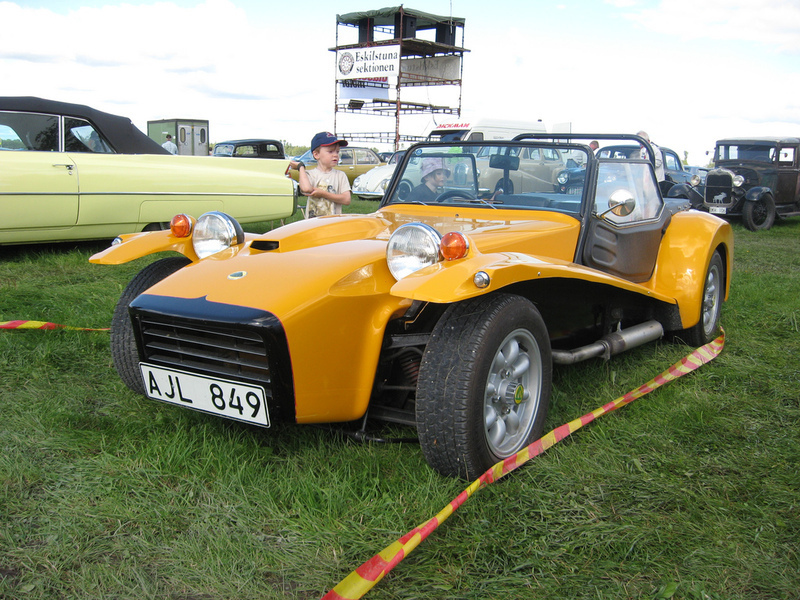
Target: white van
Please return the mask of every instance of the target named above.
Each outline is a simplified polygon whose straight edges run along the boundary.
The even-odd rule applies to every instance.
[[[427,141],[474,141],[509,140],[522,133],[545,133],[546,129],[542,122],[526,122],[497,119],[480,119],[473,121],[456,121],[439,124],[434,126],[427,136]]]

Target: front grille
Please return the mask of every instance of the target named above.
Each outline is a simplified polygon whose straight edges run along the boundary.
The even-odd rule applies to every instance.
[[[713,205],[730,206],[734,202],[732,176],[730,172],[721,170],[713,170],[706,174],[705,189],[705,203],[708,205]]]
[[[232,325],[216,326],[196,321],[143,313],[139,313],[137,318],[141,338],[143,358],[146,362],[190,370],[220,377],[255,381],[266,388],[268,396],[272,396],[271,388],[272,378],[266,342],[256,331]]]
[[[270,399],[270,414],[273,419],[294,420],[295,413],[292,365],[285,332],[279,319],[270,312],[250,307],[212,302],[203,297],[191,299],[152,295],[145,293],[137,297],[130,305],[130,313],[141,360],[154,365],[193,372],[202,375],[239,381],[263,387]]]

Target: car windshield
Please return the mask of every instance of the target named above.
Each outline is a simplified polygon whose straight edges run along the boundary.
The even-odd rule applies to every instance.
[[[721,144],[717,146],[716,157],[716,161],[741,160],[770,163],[774,161],[776,149],[774,145],[766,144],[741,143],[739,144]]]
[[[568,167],[566,157],[578,158],[583,164],[587,163],[588,148],[577,144],[542,142],[498,142],[496,146],[483,146],[474,143],[417,145],[403,161],[393,179],[394,184],[385,203],[455,204],[479,206],[491,209],[510,208],[557,210],[580,215],[583,190],[583,177],[566,188],[559,183],[559,175]]]

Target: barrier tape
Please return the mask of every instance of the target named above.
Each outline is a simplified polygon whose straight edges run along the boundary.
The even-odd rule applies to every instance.
[[[85,331],[109,331],[109,328],[88,328],[76,327],[41,321],[19,320],[0,322],[0,330],[30,329],[47,330],[54,330],[59,329]]]
[[[694,351],[645,384],[601,407],[553,430],[513,456],[498,463],[489,469],[431,519],[413,529],[378,553],[351,573],[324,596],[322,600],[358,600],[371,589],[467,500],[477,490],[496,481],[592,421],[625,405],[684,375],[692,372],[717,357],[724,347],[725,335],[723,330],[719,337]]]

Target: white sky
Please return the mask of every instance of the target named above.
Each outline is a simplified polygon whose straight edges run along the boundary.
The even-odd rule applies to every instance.
[[[648,131],[654,142],[688,154],[691,164],[705,164],[716,139],[731,136],[800,135],[800,0],[500,0],[427,0],[405,7],[465,18],[462,111],[463,118],[486,116],[543,121],[547,127],[571,121],[573,131],[599,133]],[[83,104],[128,117],[145,133],[148,119],[186,118],[209,120],[211,142],[244,137],[269,137],[307,145],[315,132],[334,129],[334,53],[328,50],[336,45],[336,15],[400,4],[357,1],[190,0],[117,2],[113,0],[0,0],[0,95],[29,95]],[[364,130],[393,131],[393,119],[338,116],[338,132]],[[401,133],[422,135],[431,118],[401,118]],[[422,88],[433,102],[455,90]],[[354,42],[355,28],[339,28],[340,43]]]

